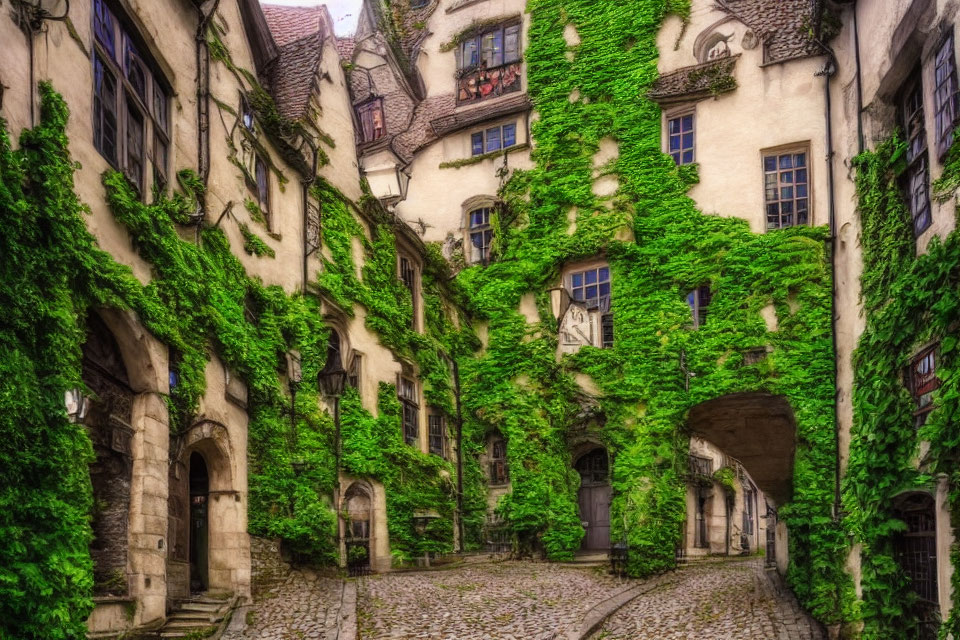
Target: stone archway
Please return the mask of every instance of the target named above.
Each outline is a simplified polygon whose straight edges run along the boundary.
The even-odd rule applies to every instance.
[[[346,514],[344,548],[348,573],[352,576],[366,575],[370,572],[372,564],[372,553],[375,548],[373,529],[374,522],[373,495],[371,488],[360,480],[351,484],[344,494],[343,503],[343,510]]]
[[[793,491],[793,472],[796,443],[796,424],[792,410],[785,396],[759,392],[729,394],[697,405],[690,409],[687,423],[691,434],[708,441],[741,463],[761,491],[777,505],[782,505],[791,499]]]
[[[235,463],[228,430],[223,424],[207,420],[195,424],[178,441],[169,472],[168,530],[169,550],[167,561],[168,583],[168,598],[175,599],[188,597],[192,591],[238,592],[242,590],[239,577],[249,568],[249,542],[246,530],[246,508],[235,478]]]
[[[591,448],[576,459],[574,466],[582,479],[578,493],[579,509],[585,532],[581,548],[585,551],[608,551],[610,546],[610,516],[611,486],[609,476],[609,459],[606,449],[599,445]]]

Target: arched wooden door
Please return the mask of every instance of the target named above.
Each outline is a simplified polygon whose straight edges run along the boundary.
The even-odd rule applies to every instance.
[[[582,549],[596,551],[610,549],[610,510],[611,488],[609,481],[609,468],[607,452],[599,446],[580,457],[574,466],[582,478],[578,496],[581,520],[584,524],[585,534],[582,544]]]

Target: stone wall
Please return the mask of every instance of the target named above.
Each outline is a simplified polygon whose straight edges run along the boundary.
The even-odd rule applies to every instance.
[[[250,536],[252,576],[252,590],[255,595],[263,592],[283,579],[290,572],[290,565],[283,560],[282,556],[280,540],[276,539]]]

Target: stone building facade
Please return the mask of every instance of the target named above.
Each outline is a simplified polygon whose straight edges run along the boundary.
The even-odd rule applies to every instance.
[[[450,462],[458,459],[453,413],[429,405],[422,365],[370,328],[375,309],[346,305],[318,282],[340,257],[322,233],[336,191],[358,231],[348,242],[353,269],[360,278],[383,224],[394,232],[395,276],[409,293],[412,331],[425,335],[434,312],[424,294],[434,244],[455,270],[496,261],[495,228],[504,209],[500,191],[513,171],[534,168],[532,131],[539,117],[528,92],[530,14],[521,0],[364,1],[356,35],[338,39],[327,9],[260,5],[253,0],[208,1],[75,0],[66,16],[39,13],[23,0],[0,0],[0,83],[0,112],[14,136],[39,120],[35,81],[49,80],[72,109],[67,131],[79,198],[91,209],[86,224],[99,245],[146,286],[157,274],[110,211],[100,175],[113,168],[122,171],[144,201],[153,190],[174,194],[178,169],[193,167],[207,187],[199,208],[177,233],[194,242],[202,225],[221,229],[246,273],[286,293],[313,296],[330,333],[328,362],[342,365],[363,411],[379,416],[385,385],[394,385],[403,441],[414,452],[439,459],[433,478],[453,497]],[[860,440],[864,409],[857,406],[858,344],[874,317],[863,304],[864,240],[854,158],[900,128],[909,142],[902,176],[918,256],[928,255],[956,232],[956,199],[931,197],[931,184],[948,170],[952,131],[957,122],[956,4],[947,0],[839,1],[692,0],[689,16],[666,16],[658,35],[657,79],[647,97],[661,107],[661,151],[693,179],[688,194],[705,214],[741,219],[755,235],[796,226],[828,227],[833,296],[830,302],[836,366],[836,462],[834,523],[873,504],[870,483],[851,484],[848,465],[870,445]],[[93,444],[93,547],[96,606],[87,623],[91,633],[113,634],[160,625],[179,601],[200,590],[250,597],[252,574],[249,527],[251,390],[211,337],[198,410],[178,429],[168,401],[180,382],[177,350],[154,336],[135,312],[103,306],[86,317],[82,381],[93,396],[84,421]],[[683,499],[686,514],[678,549],[681,555],[752,553],[762,549],[783,573],[790,563],[790,533],[776,511],[791,502],[798,447],[797,418],[786,397],[754,388],[706,400],[685,412],[683,433],[690,438]],[[884,538],[918,607],[919,638],[953,611],[950,506],[955,484],[920,432],[911,435],[902,492],[875,498],[907,531]],[[549,290],[522,294],[517,312],[530,332],[547,318],[556,323],[556,361],[613,345],[611,257],[601,253],[559,264]],[[578,371],[574,424],[564,436],[566,471],[576,492],[585,552],[610,549],[616,449],[604,437],[603,393],[595,380]],[[391,536],[411,534],[392,518],[389,481],[342,469],[338,442],[334,487],[324,510],[334,512],[338,563],[387,572],[396,562]],[[471,444],[483,483],[481,532],[467,541],[458,504],[447,546],[504,545],[497,508],[514,487],[505,433],[488,429]],[[957,331],[950,323],[945,331],[924,333],[899,356],[920,429],[938,403],[940,349]],[[793,308],[771,302],[760,310],[767,341],[736,355],[749,367],[778,359],[774,345]],[[610,167],[622,150],[606,137],[593,156],[591,194],[613,201],[620,186]],[[846,570],[856,598],[872,598],[863,564],[877,561],[852,526]],[[714,292],[708,282],[685,292],[691,329],[705,325]],[[441,514],[416,507],[410,525],[426,529]],[[561,33],[571,60],[581,39],[573,23]],[[490,344],[484,320],[474,323],[481,351]],[[293,365],[278,377],[282,388],[295,391]],[[697,373],[681,359],[687,392]],[[441,295],[443,311],[458,318],[453,301]],[[630,228],[615,230],[617,241],[633,241]],[[574,232],[579,213],[571,208],[567,221]]]

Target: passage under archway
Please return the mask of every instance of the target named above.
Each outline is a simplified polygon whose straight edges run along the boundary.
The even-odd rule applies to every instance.
[[[190,581],[191,591],[197,592],[206,590],[209,586],[209,528],[208,523],[209,477],[205,460],[201,454],[193,452],[190,457],[189,463],[190,505]]]
[[[788,502],[792,496],[793,484],[792,480],[796,440],[796,425],[793,412],[785,397],[766,393],[751,392],[730,394],[699,404],[689,410],[688,427],[692,434],[709,441],[731,456],[739,460],[764,494],[778,505]]]

